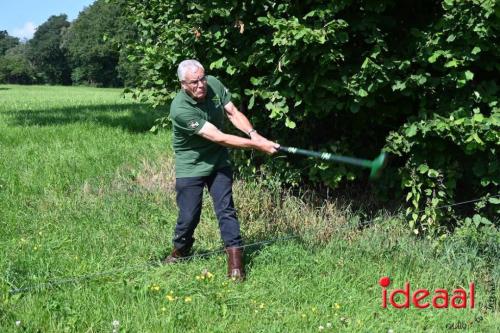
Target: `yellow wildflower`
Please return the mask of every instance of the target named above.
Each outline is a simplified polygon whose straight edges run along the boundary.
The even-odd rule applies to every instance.
[[[261,309],[263,309],[265,305],[263,304],[265,303],[261,303],[259,307]]]
[[[340,309],[341,306],[337,303],[334,304],[334,305],[336,309]]]
[[[203,269],[201,274],[201,278],[203,279],[206,278],[210,279],[214,277],[214,273],[213,275],[210,271],[207,270],[209,269]]]
[[[192,301],[192,297],[188,296],[187,297],[186,296],[184,300],[187,304],[188,303]]]
[[[170,294],[166,296],[166,299],[171,302],[175,300],[175,298],[171,295]]]

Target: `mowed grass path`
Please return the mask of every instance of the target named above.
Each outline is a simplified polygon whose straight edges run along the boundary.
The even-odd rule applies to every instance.
[[[500,324],[498,316],[498,258],[485,258],[473,247],[457,238],[444,241],[439,248],[408,235],[398,220],[389,219],[359,232],[341,228],[328,244],[314,245],[301,238],[247,250],[248,280],[238,285],[225,279],[225,256],[218,254],[163,268],[154,264],[170,247],[170,238],[176,215],[173,186],[171,139],[169,132],[154,134],[147,132],[158,113],[145,106],[121,97],[120,90],[71,87],[40,87],[0,86],[0,289],[0,332],[11,332],[278,332],[350,331],[355,332],[434,332],[449,331],[450,325],[466,325],[466,332],[494,332]],[[467,287],[470,281],[476,282],[476,309],[452,310],[382,309],[378,278],[389,275],[393,282],[390,288],[402,287],[405,281],[410,281],[412,288],[447,288]],[[221,248],[215,220],[207,200],[197,238],[196,251],[203,252]],[[244,231],[250,233],[254,220],[241,220]],[[26,287],[26,292],[12,294],[8,291]],[[55,280],[58,284],[49,289],[45,283]]]

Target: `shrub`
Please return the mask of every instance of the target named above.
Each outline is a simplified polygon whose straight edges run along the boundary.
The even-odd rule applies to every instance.
[[[486,198],[498,194],[499,168],[496,156],[499,143],[498,74],[498,39],[500,16],[496,1],[425,1],[402,5],[396,1],[280,1],[153,1],[126,4],[126,10],[139,31],[139,39],[132,41],[130,60],[138,63],[144,77],[134,94],[159,106],[165,106],[178,89],[176,66],[184,58],[197,58],[232,91],[234,99],[262,133],[283,144],[355,156],[374,157],[383,148],[397,157],[380,182],[379,190],[388,198],[406,197],[410,225],[415,231],[440,232],[453,225],[453,221],[470,212],[453,209],[437,210],[439,206],[466,198],[484,197],[484,204],[475,206],[473,210],[490,218],[499,212],[492,206],[498,202]],[[366,174],[363,170],[309,159],[255,158],[250,151],[235,153],[236,165],[247,172],[267,172],[287,183],[299,184],[305,180],[335,187],[348,181],[364,181]]]

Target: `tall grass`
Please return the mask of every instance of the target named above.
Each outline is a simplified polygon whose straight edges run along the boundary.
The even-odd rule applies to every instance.
[[[70,87],[36,87],[0,86],[0,242],[2,253],[0,260],[0,327],[2,332],[200,332],[310,332],[321,331],[384,332],[447,331],[451,324],[464,323],[469,331],[494,332],[499,325],[499,259],[483,253],[468,232],[435,242],[415,238],[404,229],[397,216],[381,214],[369,227],[358,229],[359,216],[348,204],[332,201],[312,205],[306,196],[298,197],[278,189],[270,190],[257,179],[252,182],[235,181],[234,192],[246,244],[292,235],[296,238],[246,249],[248,280],[240,285],[225,279],[225,256],[219,252],[171,266],[158,266],[157,261],[170,250],[170,239],[176,216],[173,166],[169,132],[149,133],[148,129],[158,114],[144,105],[122,98],[119,90]],[[389,275],[396,289],[411,280],[412,288],[456,288],[476,282],[476,308],[461,310],[382,309],[378,278]],[[221,242],[210,200],[207,195],[194,249],[197,254],[220,249]],[[8,293],[25,286],[25,292]]]

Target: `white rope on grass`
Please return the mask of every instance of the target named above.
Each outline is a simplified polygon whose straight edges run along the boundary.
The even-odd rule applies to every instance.
[[[111,270],[83,275],[54,280],[50,280],[46,282],[29,286],[11,289],[8,293],[12,294],[47,289],[51,287],[55,287],[60,285],[80,282],[85,280],[89,280],[105,276],[114,275],[120,273],[127,273],[140,272],[152,267],[163,266],[156,261],[143,264],[140,264],[119,269]],[[296,238],[300,236],[294,235],[286,237],[278,238],[243,245],[238,248],[243,248],[254,247],[260,245],[283,241]],[[216,250],[187,256],[178,259],[178,261],[186,261],[191,259],[211,256],[225,251],[225,249]]]
[[[141,264],[118,269],[99,272],[54,280],[50,280],[46,282],[19,288],[14,288],[9,290],[9,294],[15,294],[42,290],[70,283],[78,283],[86,280],[90,280],[104,276],[114,275],[120,273],[131,273],[136,271],[141,272],[149,268],[159,266],[158,262],[148,262],[150,263]],[[261,245],[274,243],[299,238],[301,235],[292,235],[284,237],[270,239],[240,246],[240,248],[245,248],[256,247]],[[478,202],[490,198],[500,197],[500,194],[485,198],[479,198],[452,204],[435,207],[434,209],[442,209]],[[190,259],[206,257],[221,253],[225,251],[223,247],[222,249],[187,256],[180,259],[182,261],[186,261]],[[350,228],[352,229],[372,225],[377,219],[373,219],[357,223],[354,227],[349,224],[344,225],[337,228],[337,231],[344,229]],[[425,212],[425,209],[415,212],[418,213]]]

